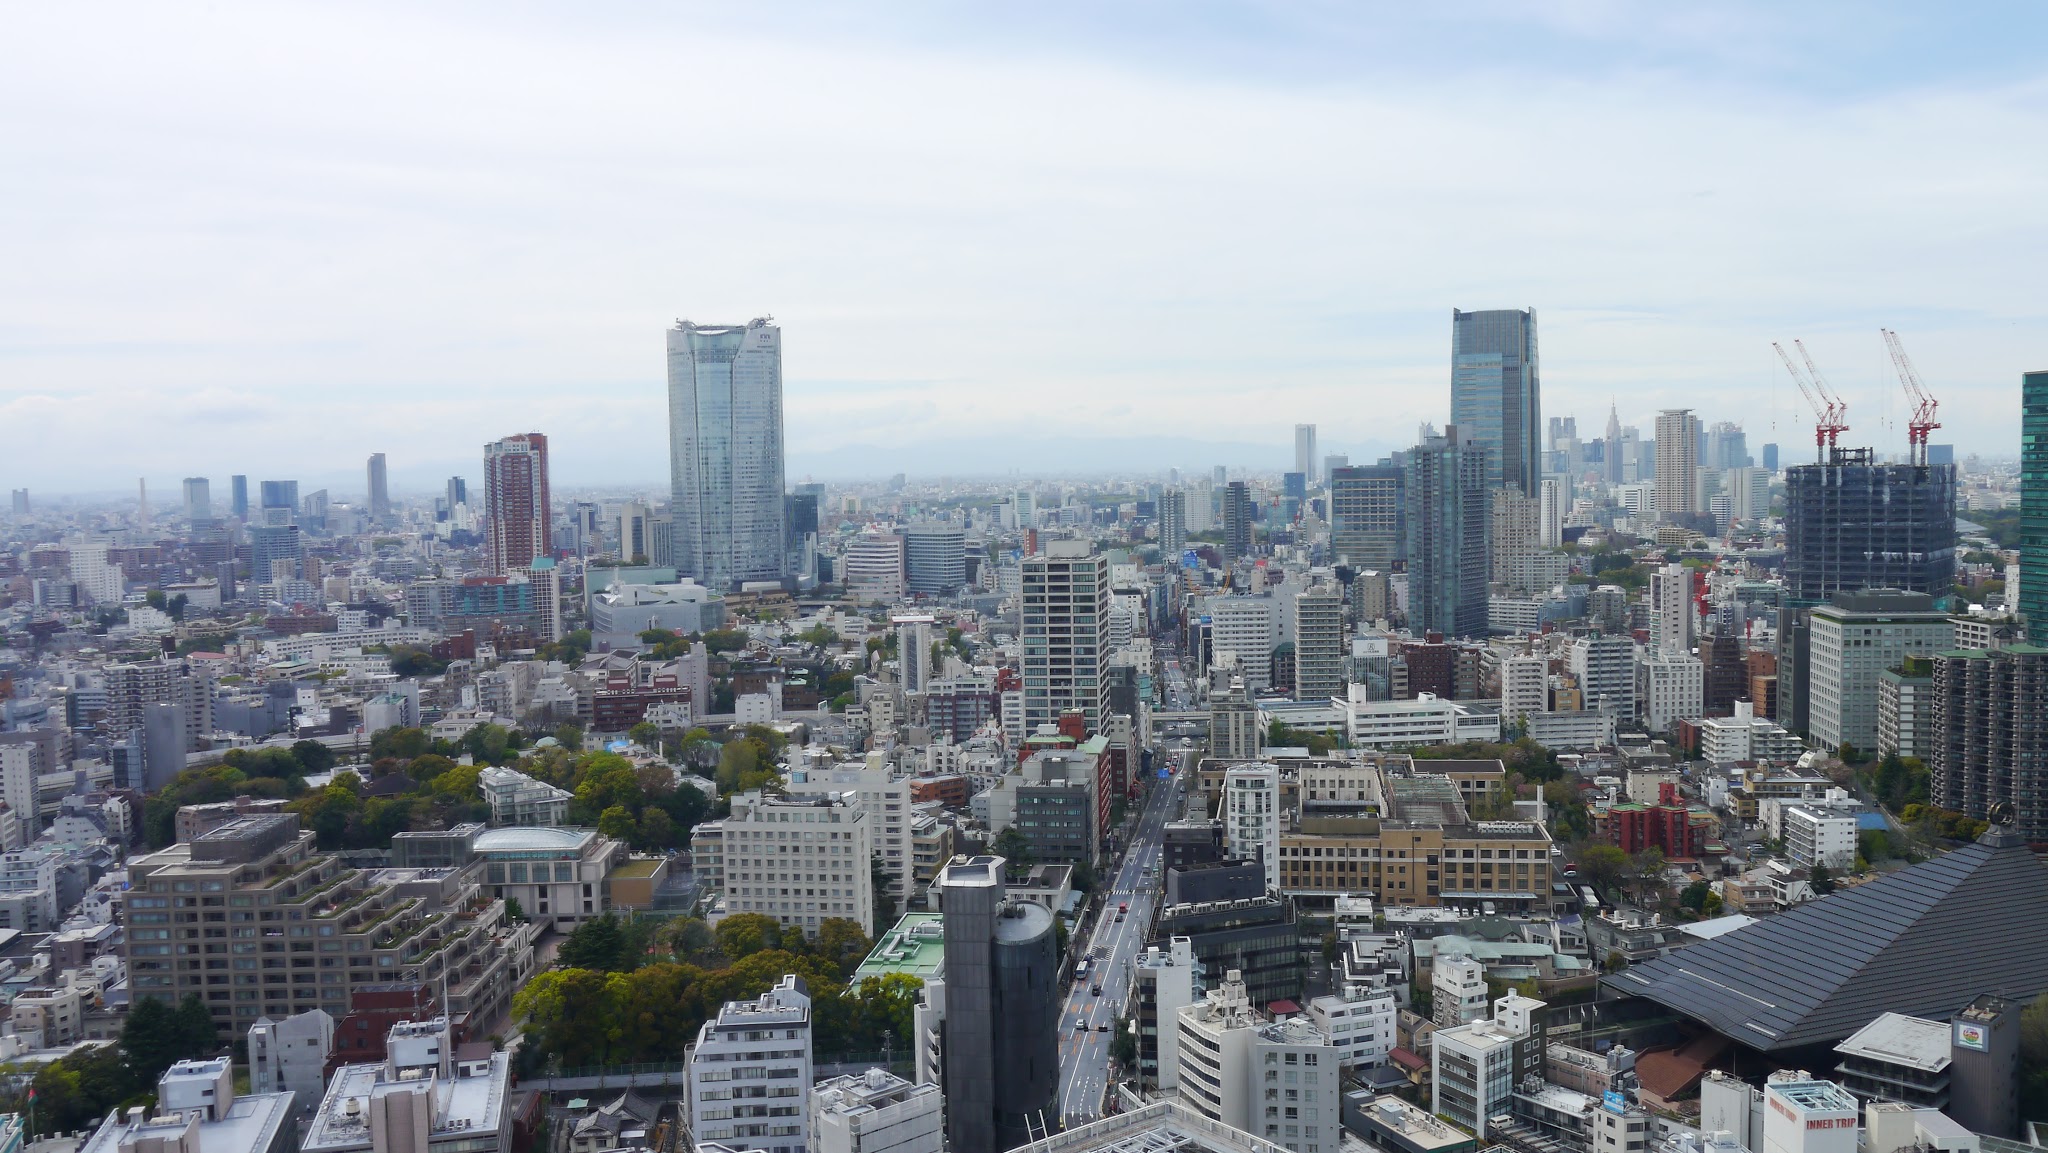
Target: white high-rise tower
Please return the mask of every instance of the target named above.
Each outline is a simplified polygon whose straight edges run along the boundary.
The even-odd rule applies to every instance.
[[[785,577],[784,437],[779,326],[764,317],[740,326],[704,326],[681,320],[667,334],[671,435],[673,546],[677,569],[714,589],[725,591],[747,581],[775,581]]]

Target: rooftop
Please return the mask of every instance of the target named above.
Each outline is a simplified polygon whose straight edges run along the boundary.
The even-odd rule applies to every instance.
[[[928,979],[943,972],[944,952],[943,913],[915,912],[905,914],[882,937],[856,971],[854,979],[898,973]]]
[[[301,1145],[303,1151],[357,1149],[370,1147],[369,1109],[373,1101],[393,1093],[426,1091],[433,1093],[431,1135],[472,1130],[482,1136],[500,1131],[509,1081],[509,1053],[493,1053],[484,1071],[452,1078],[430,1077],[389,1078],[383,1063],[346,1065],[335,1072]]]
[[[598,835],[592,830],[543,827],[509,827],[488,830],[477,835],[474,848],[478,854],[516,852],[580,853],[587,844]]]
[[[1951,1059],[1950,1029],[1946,1023],[1887,1011],[1835,1047],[1835,1051],[1841,1054],[1929,1072],[1937,1072],[1947,1067]]]
[[[1288,1153],[1283,1147],[1203,1116],[1175,1100],[1159,1102],[1059,1132],[1037,1142],[1018,1147],[1010,1153]]]
[[[199,1120],[200,1147],[207,1153],[267,1153],[280,1127],[289,1125],[294,1093],[238,1095],[220,1121]],[[187,1115],[201,1113],[197,1109],[174,1115],[140,1116],[131,1121],[115,1109],[79,1149],[79,1153],[118,1153],[125,1142],[176,1139],[189,1123]]]

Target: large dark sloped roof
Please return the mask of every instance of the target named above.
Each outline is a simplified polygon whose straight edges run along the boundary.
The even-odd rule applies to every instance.
[[[1603,984],[1615,992],[1646,998],[1693,1018],[1747,1047],[1766,1052],[1841,1040],[1886,1010],[1945,1019],[1978,995],[1988,993],[2026,1001],[2048,988],[2048,874],[2017,835],[1995,831],[1968,847],[1861,886],[1799,905],[1788,912],[1606,977]]]

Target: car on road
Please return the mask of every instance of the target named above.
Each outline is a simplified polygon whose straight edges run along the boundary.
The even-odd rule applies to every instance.
[[[1102,991],[1101,985],[1098,983],[1091,986],[1091,996],[1100,996]]]
[[[1086,1021],[1077,1021],[1075,1027],[1076,1032],[1084,1033],[1088,1031],[1088,1025]]]
[[[1107,1032],[1109,1027],[1107,1023],[1098,1023],[1096,1027],[1096,1031],[1101,1032]]]

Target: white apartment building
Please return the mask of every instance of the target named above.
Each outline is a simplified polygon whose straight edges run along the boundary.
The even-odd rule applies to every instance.
[[[1313,998],[1306,1007],[1309,1020],[1319,1028],[1339,1051],[1341,1064],[1347,1068],[1364,1068],[1384,1064],[1395,1042],[1398,1007],[1394,991],[1383,989],[1355,997],[1328,995]]]
[[[293,1092],[297,1110],[309,1113],[319,1102],[325,1083],[325,1063],[334,1046],[335,1021],[326,1011],[314,1009],[274,1021],[264,1016],[249,1028],[247,1035],[252,1093]]]
[[[719,849],[726,913],[761,913],[776,917],[783,925],[813,934],[824,919],[846,918],[868,927],[874,922],[870,858],[874,849],[868,816],[856,799],[845,796],[779,797],[753,792],[733,797],[731,814],[720,823]]]
[[[1501,716],[1507,721],[1549,711],[1549,663],[1547,658],[1535,655],[1508,656],[1501,664]]]
[[[1585,710],[1605,710],[1620,718],[1633,718],[1636,713],[1636,697],[1635,643],[1627,635],[1603,635],[1581,638],[1574,642],[1569,653],[1569,669],[1580,686]]]
[[[1695,618],[1692,570],[1680,564],[1672,563],[1663,566],[1651,574],[1649,585],[1651,628],[1650,647],[1657,654],[1690,655],[1695,639]]]
[[[1697,657],[1658,651],[1643,657],[1638,663],[1638,696],[1641,702],[1644,726],[1652,732],[1669,733],[1677,719],[1699,719],[1704,711],[1704,686],[1703,665]]]
[[[714,1018],[703,1023],[696,1041],[686,1049],[686,1096],[692,1134],[697,1141],[715,1143],[734,1150],[770,1153],[808,1153],[810,1117],[805,1103],[812,1086],[812,1035],[811,1002],[801,977],[786,975],[779,984],[753,1001],[725,1003]]]
[[[1208,1118],[1264,1138],[1295,1153],[1337,1153],[1342,1139],[1340,1112],[1342,1081],[1340,1052],[1320,1029],[1300,1017],[1270,1024],[1250,1009],[1239,971],[1230,970],[1222,985],[1201,1002],[1181,1010],[1177,1019],[1180,1030],[1178,1092],[1182,1103]]]
[[[1444,1027],[1468,1024],[1486,1018],[1488,1007],[1488,991],[1483,964],[1466,953],[1436,957],[1431,967],[1431,987],[1434,1024]]]
[[[1041,554],[1023,559],[1020,622],[1023,724],[1017,740],[1044,724],[1056,723],[1067,709],[1080,709],[1088,732],[1097,732],[1108,709],[1108,682],[1110,585],[1108,559],[1084,540],[1047,541]],[[1005,721],[1010,720],[1006,702]]]
[[[1222,816],[1224,820],[1225,848],[1230,855],[1262,863],[1265,869],[1267,889],[1276,891],[1280,886],[1279,842],[1282,817],[1279,792],[1279,768],[1272,764],[1248,764],[1229,767],[1224,776]]]
[[[1854,866],[1858,847],[1858,829],[1856,815],[1839,809],[1802,805],[1781,805],[1778,816],[1787,854],[1795,865],[1808,868],[1818,865],[1833,870],[1843,870]]]
[[[1489,1118],[1508,1113],[1513,1092],[1519,1045],[1530,1037],[1532,1017],[1545,1003],[1512,994],[1499,998],[1492,1018],[1453,1027],[1436,1029],[1432,1041],[1433,1096],[1431,1110],[1486,1139]]]
[[[1726,764],[1750,760],[1779,762],[1795,760],[1805,751],[1805,745],[1798,737],[1769,719],[1755,717],[1753,702],[1740,700],[1735,703],[1735,715],[1725,718],[1705,718],[1700,720],[1702,757],[1712,764]]]
[[[1212,598],[1208,604],[1212,653],[1233,652],[1242,663],[1243,678],[1247,689],[1254,696],[1270,687],[1272,655],[1280,640],[1280,614],[1277,602],[1271,594],[1251,596],[1224,596]]]
[[[1366,685],[1351,685],[1348,697],[1339,704],[1344,717],[1346,737],[1354,748],[1374,748],[1453,743],[1459,740],[1459,711],[1454,703],[1426,693],[1412,700],[1366,700]]]
[[[571,793],[513,769],[486,765],[479,772],[479,786],[491,811],[490,823],[494,826],[558,827],[566,825]]]
[[[878,1068],[821,1082],[810,1092],[810,1122],[813,1153],[942,1153],[944,1141],[943,1094],[937,1084],[917,1084]]]
[[[1191,937],[1179,936],[1171,938],[1166,948],[1151,945],[1133,966],[1133,1004],[1137,1005],[1138,1047],[1138,1072],[1141,1085],[1164,1093],[1176,1090],[1180,1063],[1178,1017],[1180,1010],[1194,1003],[1196,979]]]
[[[1294,597],[1294,626],[1295,698],[1301,700],[1327,700],[1345,694],[1347,681],[1345,662],[1347,643],[1344,628],[1344,599],[1341,590],[1332,583],[1322,582]]]
[[[866,761],[795,769],[788,774],[785,789],[792,797],[851,797],[864,814],[874,853],[879,853],[890,878],[897,909],[907,908],[914,886],[912,831],[916,816],[911,795],[911,777],[895,775],[888,766],[883,753],[870,753]]]
[[[869,531],[852,541],[840,559],[840,580],[850,595],[863,603],[893,603],[904,598],[906,590],[906,544],[903,536],[893,533]]]

